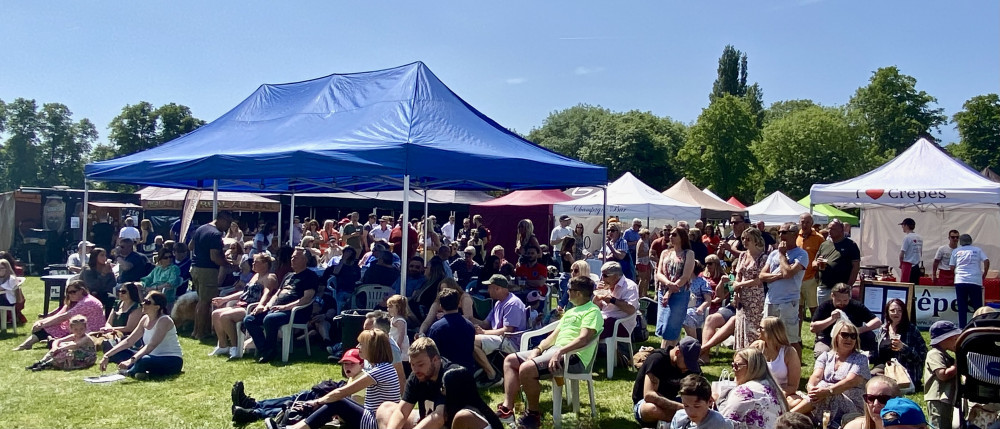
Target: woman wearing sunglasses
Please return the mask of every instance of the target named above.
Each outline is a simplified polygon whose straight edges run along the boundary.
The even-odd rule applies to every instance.
[[[900,389],[894,379],[884,376],[878,375],[873,377],[866,384],[863,398],[865,402],[865,411],[864,415],[856,418],[844,426],[844,429],[884,429],[883,421],[880,416],[881,411],[885,406],[889,399],[896,398],[902,396]]]
[[[104,316],[104,308],[100,300],[90,294],[83,281],[79,280],[73,280],[65,288],[64,301],[61,307],[55,313],[36,322],[32,325],[31,334],[24,342],[14,349],[15,351],[28,350],[36,343],[42,340],[61,338],[71,334],[69,322],[73,316],[80,315],[86,316],[87,326],[86,332],[98,331],[103,326]]]
[[[758,348],[745,348],[735,353],[732,364],[732,369],[737,386],[722,394],[718,403],[719,413],[728,420],[739,424],[738,427],[749,429],[763,429],[776,427],[777,417],[788,411],[788,406],[781,386],[768,369],[768,363],[764,354]]]
[[[164,294],[167,300],[167,308],[171,307],[176,299],[176,291],[181,282],[179,267],[174,262],[174,258],[173,251],[163,247],[157,254],[157,262],[152,271],[141,280],[146,291],[155,290]]]
[[[819,424],[825,411],[830,412],[831,421],[838,422],[846,415],[863,412],[864,402],[864,390],[862,386],[871,378],[868,358],[860,352],[857,328],[847,320],[836,322],[832,331],[832,349],[816,358],[814,371],[807,384],[808,400],[803,401],[794,407],[793,411],[809,415],[815,424]]]
[[[100,363],[101,372],[106,370],[110,356],[119,353],[131,353],[129,349],[141,339],[145,345],[133,354],[134,355],[118,364],[119,370],[125,371],[126,375],[142,380],[158,376],[168,376],[180,373],[183,367],[182,352],[178,339],[174,322],[166,312],[166,298],[162,292],[153,291],[148,293],[145,299],[141,302],[144,315],[135,330],[124,340],[119,343],[105,354]]]

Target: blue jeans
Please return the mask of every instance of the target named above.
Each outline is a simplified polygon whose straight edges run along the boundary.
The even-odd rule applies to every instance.
[[[350,309],[353,291],[343,290],[336,290],[337,312],[338,316],[342,311]],[[371,308],[370,304],[368,308]]]
[[[664,340],[669,341],[677,340],[679,338],[682,325],[687,313],[687,306],[690,299],[690,287],[685,287],[680,289],[677,293],[671,293],[666,307],[661,304],[663,295],[663,290],[657,290],[656,301],[658,309],[655,334]]]
[[[983,305],[983,286],[974,284],[964,283],[958,283],[954,285],[956,292],[959,328],[964,329],[968,322],[970,314]]]
[[[273,311],[263,315],[258,315],[248,314],[244,319],[244,326],[254,342],[260,357],[271,357],[276,351],[278,333],[281,327],[290,322],[291,311]],[[296,323],[305,323],[311,316],[310,312],[300,310],[297,314],[297,318]]]
[[[269,417],[274,418],[282,411],[291,406],[296,399],[301,402],[317,399],[317,395],[312,392],[311,388],[292,395],[277,398],[258,400],[256,402],[256,406],[253,410],[254,414],[263,419]]]
[[[147,373],[151,376],[156,377],[168,376],[180,373],[183,367],[183,358],[175,356],[156,356],[146,355],[137,360],[128,371],[128,376],[133,377],[138,373]]]
[[[570,277],[571,277],[569,273],[563,273],[560,280],[559,287],[559,291],[557,303],[559,307],[564,308],[568,305],[569,301],[568,290],[569,292],[569,281]]]

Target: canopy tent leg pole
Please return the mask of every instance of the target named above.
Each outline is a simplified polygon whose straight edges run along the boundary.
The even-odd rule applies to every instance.
[[[294,238],[294,224],[293,219],[294,221],[295,199],[295,194],[294,189],[291,194],[290,208],[289,237],[289,242],[290,246],[294,248],[298,245],[293,242]]]
[[[282,231],[281,227],[282,221],[282,211],[281,196],[280,193],[278,199],[279,203],[278,207],[279,207],[276,231],[277,237],[275,237],[277,242],[280,243],[282,242],[281,238],[282,234],[281,231]],[[264,236],[266,237],[270,231],[265,231]]]
[[[213,222],[218,216],[218,180],[213,180],[213,201],[212,205],[213,215]]]
[[[602,223],[602,233],[601,242],[603,243],[607,238],[607,220],[608,218],[606,210],[607,210],[607,188],[606,186],[602,188],[603,195],[602,216],[601,225]],[[607,261],[607,255],[605,252],[605,261]],[[604,251],[603,246],[601,244],[602,252]]]
[[[408,262],[406,250],[408,245],[408,233],[409,231],[407,223],[409,218],[409,199],[410,177],[408,174],[403,176],[403,208],[402,221],[400,224],[402,242],[401,243],[402,249],[400,249],[399,254],[402,255],[400,264],[404,267],[408,266]],[[400,295],[407,298],[406,283],[406,269],[400,269]]]
[[[84,184],[83,209],[80,221],[82,230],[81,241],[88,241],[89,208],[89,183],[85,179]],[[85,257],[86,247],[80,249],[78,245],[78,250],[80,261],[84,261]]]
[[[423,238],[424,236],[423,244],[425,248],[423,253],[428,256],[432,255],[436,253],[436,249],[433,250],[433,253],[428,253],[427,244],[427,238],[429,235],[428,227],[429,223],[428,203],[427,196],[427,188],[423,188],[424,206],[424,213],[423,232],[424,230]],[[427,259],[429,260],[429,256]]]

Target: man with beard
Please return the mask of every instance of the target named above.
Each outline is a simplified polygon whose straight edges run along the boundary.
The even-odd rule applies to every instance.
[[[375,414],[380,428],[392,428],[409,429],[419,424],[423,427],[443,427],[446,421],[444,406],[445,398],[442,392],[442,381],[444,373],[451,369],[461,367],[440,356],[437,346],[431,338],[422,337],[413,341],[408,351],[412,371],[407,380],[404,394],[399,403],[387,402],[382,404]],[[414,416],[412,412],[415,405],[419,412]]]

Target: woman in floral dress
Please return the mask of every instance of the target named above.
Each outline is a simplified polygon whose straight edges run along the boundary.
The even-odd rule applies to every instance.
[[[764,310],[765,294],[763,284],[758,277],[769,255],[763,251],[765,244],[760,231],[752,227],[746,229],[742,235],[742,240],[747,250],[740,257],[737,267],[736,277],[733,287],[735,297],[734,302],[737,309],[735,317],[735,346],[737,350],[749,347],[755,341],[759,339],[759,329]]]
[[[734,427],[752,429],[768,429],[776,427],[778,417],[788,411],[784,396],[780,387],[768,370],[766,358],[761,351],[755,348],[740,349],[734,356],[732,366],[737,386],[722,394],[718,402],[718,409],[724,418],[733,422]]]

